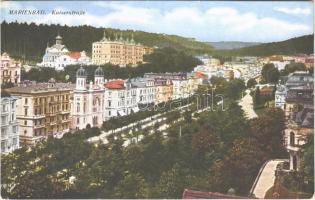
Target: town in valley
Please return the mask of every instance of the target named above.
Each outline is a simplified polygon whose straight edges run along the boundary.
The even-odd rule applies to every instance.
[[[212,199],[265,198],[269,199],[308,198],[314,197],[314,56],[313,51],[314,35],[305,35],[275,42],[254,43],[247,46],[219,49],[195,38],[134,30],[102,27],[8,22],[4,20],[1,24],[1,67],[1,198],[77,198],[130,199],[135,198]]]

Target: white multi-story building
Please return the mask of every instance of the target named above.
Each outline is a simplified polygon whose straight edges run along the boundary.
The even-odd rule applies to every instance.
[[[20,83],[21,67],[21,63],[16,61],[9,56],[10,55],[4,52],[1,56],[0,62],[1,64],[0,69],[1,73],[0,84],[7,83],[12,83],[16,84]]]
[[[279,108],[284,109],[285,105],[285,101],[286,95],[287,94],[286,87],[284,85],[280,85],[280,83],[277,87],[276,91],[275,92],[275,107]]]
[[[136,78],[131,80],[132,84],[132,87],[135,87],[137,92],[136,97],[138,104],[138,106],[142,108],[146,108],[147,106],[152,105],[155,103],[155,90],[154,79],[150,78]]]
[[[63,70],[65,66],[69,65],[73,65],[77,64],[82,65],[90,65],[91,63],[91,59],[86,55],[85,51],[80,52],[70,51],[67,48],[62,42],[62,38],[59,34],[56,38],[56,43],[52,46],[51,47],[47,46],[45,53],[43,57],[43,61],[42,62],[38,64],[38,66],[55,68],[57,70]]]
[[[92,82],[87,86],[86,81],[87,75],[85,71],[82,67],[77,70],[76,77],[76,86],[73,92],[72,111],[72,117],[73,121],[72,124],[72,128],[79,129],[84,129],[89,125],[92,127],[101,127],[104,117],[104,97],[105,93],[104,84],[104,75],[103,71],[99,66],[96,70],[94,74],[94,83]]]
[[[126,81],[120,79],[116,80],[111,80],[105,83],[105,116],[104,120],[107,120],[113,117],[122,116],[128,115],[134,112],[138,112],[139,110],[137,99],[137,88],[132,86],[131,81],[130,79],[126,80]]]
[[[19,129],[18,122],[16,116],[16,111],[17,103],[16,105],[17,98],[15,97],[8,96],[6,97],[2,97],[1,100],[1,153],[9,153],[19,148],[19,136],[18,127]]]

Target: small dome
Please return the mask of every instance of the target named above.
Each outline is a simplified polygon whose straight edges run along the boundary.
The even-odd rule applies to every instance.
[[[63,38],[58,34],[59,35],[55,38],[61,40]]]
[[[87,76],[86,73],[85,69],[82,67],[81,67],[77,70],[76,75],[76,77],[86,77]]]
[[[103,77],[104,75],[104,73],[101,67],[99,67],[95,70],[95,74],[94,75],[99,77]]]

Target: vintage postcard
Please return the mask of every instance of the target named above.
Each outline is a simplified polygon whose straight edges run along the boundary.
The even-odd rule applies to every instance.
[[[240,199],[299,199],[314,198],[314,1],[1,1],[1,60],[0,73],[1,95],[1,199]]]

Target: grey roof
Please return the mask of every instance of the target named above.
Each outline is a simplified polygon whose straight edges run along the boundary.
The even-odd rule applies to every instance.
[[[143,88],[146,87],[146,83],[149,81],[154,81],[154,79],[152,78],[146,78],[139,77],[131,79],[132,86],[135,87]]]
[[[314,127],[314,109],[310,106],[305,106],[299,111],[293,114],[292,118],[296,123],[302,127],[307,127],[311,128]]]
[[[85,70],[82,66],[77,70],[76,75],[76,77],[86,77],[87,75]]]
[[[310,103],[314,102],[313,98],[314,98],[313,88],[313,84],[309,84],[305,85],[288,88],[286,99],[286,102],[293,102],[304,103],[308,102]]]
[[[292,87],[297,86],[304,85],[308,83],[313,83],[314,79],[312,75],[305,71],[296,71],[296,72],[289,74],[289,75],[286,82],[286,86],[288,87]]]
[[[102,68],[100,67],[99,67],[95,70],[95,74],[93,74],[97,77],[104,77],[104,73]]]
[[[61,91],[72,90],[75,88],[75,84],[67,83],[35,83],[29,82],[31,83],[22,83],[20,86],[7,89],[5,90],[11,94],[23,94],[40,93],[56,91]]]

